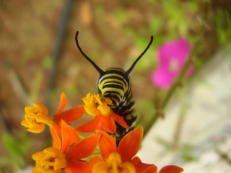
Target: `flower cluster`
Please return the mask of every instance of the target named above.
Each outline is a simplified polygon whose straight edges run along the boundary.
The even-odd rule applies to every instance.
[[[84,104],[68,110],[64,111],[64,109],[67,103],[67,99],[65,95],[61,94],[58,108],[53,115],[49,115],[46,106],[39,104],[34,104],[25,108],[25,118],[21,123],[22,126],[26,127],[29,132],[34,133],[41,133],[47,124],[49,127],[52,140],[52,146],[45,149],[32,155],[32,157],[35,162],[35,166],[32,173],[61,173],[64,169],[66,173],[157,173],[157,167],[153,164],[147,164],[142,162],[136,155],[142,142],[143,130],[142,128],[136,128],[130,131],[122,137],[119,142],[115,139],[117,124],[125,128],[129,128],[122,116],[116,114],[111,110],[110,105],[112,102],[109,98],[105,98],[98,94],[89,94],[82,99]],[[177,166],[170,165],[161,169],[158,173],[179,173],[183,172],[183,169]],[[72,127],[70,123],[78,121],[85,114],[93,116],[91,120],[79,125],[76,127]],[[80,138],[80,133],[87,133],[84,138]],[[96,152],[97,146],[100,152]]]

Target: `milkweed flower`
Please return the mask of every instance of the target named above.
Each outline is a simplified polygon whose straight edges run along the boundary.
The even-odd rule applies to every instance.
[[[33,106],[26,106],[25,109],[25,121],[24,119],[21,123],[21,125],[27,128],[27,131],[34,133],[38,133],[42,132],[45,128],[45,124],[50,126],[53,125],[53,120],[48,115],[48,111],[46,107],[44,105],[40,104],[33,104]]]
[[[146,164],[142,163],[138,157],[135,157],[135,155],[138,151],[139,147],[141,143],[143,133],[143,129],[142,128],[138,128],[134,130],[125,135],[121,140],[117,146],[114,138],[106,133],[102,132],[99,132],[101,135],[99,142],[100,151],[103,158],[103,160],[102,161],[95,164],[92,169],[92,173],[111,173],[109,172],[118,173],[144,173],[142,172],[150,173],[154,173],[156,169],[157,169],[155,165]]]
[[[64,121],[61,121],[61,138],[55,128],[50,128],[53,141],[53,146],[45,149],[43,151],[35,153],[32,157],[35,161],[35,167],[31,173],[60,173],[63,168],[68,173],[84,173],[88,171],[88,167],[87,161],[81,160],[91,155],[94,151],[97,145],[98,141],[98,135],[95,134],[87,137],[85,139],[81,140],[75,130],[71,127]]]
[[[25,108],[25,119],[20,123],[27,128],[27,130],[34,133],[38,133],[44,130],[46,124],[49,126],[52,139],[52,146],[45,149],[32,155],[32,158],[35,162],[35,166],[32,171],[32,173],[61,173],[64,169],[66,173],[157,173],[157,169],[156,165],[143,163],[136,155],[142,140],[143,132],[143,128],[137,128],[124,135],[119,136],[119,141],[116,133],[115,135],[116,129],[118,124],[125,128],[129,128],[122,116],[116,114],[110,109],[111,100],[99,94],[88,94],[83,99],[84,104],[63,112],[67,102],[66,96],[61,94],[58,107],[55,113],[51,116],[49,116],[47,108],[43,105],[39,104],[34,104],[31,108],[30,106]],[[93,119],[74,128],[69,124],[80,119],[84,113],[85,112],[93,117]],[[159,173],[180,173],[184,170],[178,166],[170,165],[161,169]],[[82,139],[78,136],[79,132],[94,133]],[[90,159],[89,158],[95,150],[98,145],[101,153],[100,157],[98,153]],[[112,133],[112,136],[107,133]]]
[[[189,56],[191,49],[190,51],[190,46],[188,42],[185,38],[180,38],[180,39],[170,42],[164,43],[158,50],[158,58],[159,64],[158,68],[153,71],[151,77],[153,84],[159,88],[166,89],[168,89],[171,85],[179,73]],[[189,68],[188,74],[192,73],[192,66],[190,70]]]
[[[81,132],[88,133],[93,132],[97,130],[101,130],[112,133],[115,133],[116,129],[116,122],[125,128],[129,128],[127,124],[121,116],[114,113],[109,106],[112,102],[109,98],[104,97],[99,94],[87,94],[87,96],[82,99],[84,103],[84,108],[86,112],[90,115],[94,116],[94,118],[88,122],[81,125],[75,129]]]
[[[39,104],[35,104],[34,102],[33,106],[26,106],[25,109],[25,117],[23,121],[21,123],[22,126],[26,127],[28,132],[35,133],[40,133],[45,129],[45,125],[51,126],[55,125],[56,127],[60,127],[56,125],[62,120],[63,120],[69,123],[77,120],[81,118],[83,114],[84,110],[82,106],[65,111],[62,110],[66,107],[67,99],[64,93],[61,93],[59,101],[59,105],[54,115],[53,116],[49,116],[47,107],[45,105]]]
[[[135,156],[138,151],[139,148],[142,140],[143,133],[143,129],[141,128],[135,128],[137,129],[133,130],[124,136],[121,140],[117,147],[115,139],[111,136],[104,132],[99,132],[101,136],[99,140],[99,145],[101,154],[103,158],[102,160],[96,163],[95,164],[92,169],[92,173],[148,173],[155,173],[157,172],[157,168],[154,164],[150,164],[142,163],[142,162],[139,157]],[[180,173],[184,170],[183,169],[177,166],[171,165],[172,166],[167,166],[161,169],[159,173]]]
[[[66,159],[64,154],[60,153],[61,152],[57,149],[52,147],[49,147],[40,152],[35,153],[32,157],[36,162],[36,166],[33,170],[32,173],[51,173],[56,171],[56,172],[61,170],[61,169],[66,167]]]

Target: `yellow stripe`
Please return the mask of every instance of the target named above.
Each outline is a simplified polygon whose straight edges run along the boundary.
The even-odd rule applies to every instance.
[[[120,96],[124,96],[124,94],[123,90],[116,88],[105,88],[100,91],[103,93],[103,94],[108,91],[114,91],[120,94]]]
[[[103,80],[105,81],[101,82],[98,84],[98,86],[101,91],[103,87],[105,82],[109,82],[113,81],[111,82],[115,81],[120,82],[123,86],[124,90],[125,88],[125,93],[128,89],[128,86],[126,85],[128,83],[124,81],[127,81],[125,79],[123,80],[122,81],[123,77],[124,76],[117,74],[113,74],[115,73],[111,74],[107,74],[102,77],[99,81]],[[117,79],[113,79],[109,78],[104,80],[104,79],[104,78],[109,77],[114,77],[113,76],[122,78],[120,79],[122,80]],[[125,84],[123,83],[127,83]]]
[[[127,85],[123,84],[125,83],[120,80],[116,79],[108,79],[104,80],[101,84],[100,82],[99,87],[101,90],[102,88],[105,84],[106,82],[107,84],[107,85],[111,84],[120,85],[118,83],[119,83],[122,85],[125,91],[128,89]],[[115,82],[119,82],[117,83]]]
[[[113,73],[108,73],[110,74],[106,74],[102,76],[100,80],[104,79],[104,78],[113,76],[117,77],[121,77],[119,78],[123,79],[125,78],[121,75]]]

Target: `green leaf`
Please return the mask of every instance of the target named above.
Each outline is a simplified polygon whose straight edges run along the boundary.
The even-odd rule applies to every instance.
[[[52,67],[53,62],[51,57],[49,56],[45,56],[42,63],[44,68],[49,69]]]
[[[28,48],[24,50],[22,57],[25,62],[29,60],[33,57],[35,50],[31,48],[30,49]]]
[[[11,159],[11,163],[12,163],[18,167],[23,167],[25,165],[25,161],[24,157],[31,145],[27,138],[25,136],[20,139],[16,138],[10,134],[5,132],[2,137],[2,142],[9,155],[9,156]]]
[[[181,153],[184,160],[189,162],[190,161],[195,161],[197,159],[195,155],[195,148],[196,150],[195,146],[188,144],[184,144],[181,149]]]
[[[167,29],[171,31],[179,31],[177,32],[170,32],[173,34],[177,34],[185,35],[187,33],[188,27],[189,26],[188,21],[184,12],[182,8],[182,7],[179,2],[175,0],[176,1],[164,1],[164,13],[166,16],[168,22],[167,23]]]
[[[123,24],[127,22],[129,18],[128,14],[127,16],[128,12],[127,14],[123,9],[117,9],[117,10],[112,13],[114,14],[112,14],[117,21],[121,24]]]
[[[152,115],[154,114],[155,110],[154,105],[151,99],[139,99],[136,104],[138,117],[138,123],[140,126],[144,126],[145,128],[145,126],[150,120]],[[137,110],[142,110],[140,111]],[[144,110],[146,111],[143,111]]]
[[[152,18],[150,21],[150,25],[149,23],[151,31],[154,35],[155,38],[155,34],[157,34],[160,30],[163,25],[163,19],[160,18],[162,17],[154,17],[156,18]]]
[[[223,10],[218,10],[216,15],[215,18],[216,26],[216,30],[218,35],[219,43],[223,46],[229,43],[230,42],[231,34],[231,17],[229,13],[227,11]]]
[[[167,150],[172,150],[173,146],[172,143],[166,140],[159,136],[157,138],[156,136],[156,141],[161,145]]]

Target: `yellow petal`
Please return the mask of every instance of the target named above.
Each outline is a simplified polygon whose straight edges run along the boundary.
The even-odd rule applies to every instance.
[[[50,126],[52,126],[54,123],[53,119],[48,116],[48,111],[46,107],[44,105],[40,104],[33,104],[33,106],[26,106],[25,109],[25,118],[21,123],[21,125],[27,128],[27,131],[34,133],[41,133],[44,129],[46,124]]]
[[[112,103],[111,99],[107,98],[104,98],[102,95],[98,94],[89,94],[89,93],[82,99],[84,103],[84,108],[86,112],[90,115],[91,115],[95,116],[100,114],[105,115],[109,115],[111,111],[111,109],[109,105],[110,104]]]
[[[97,163],[93,166],[92,171],[92,173],[108,173],[108,167],[107,163],[103,162],[98,162],[100,163]]]
[[[122,172],[120,173],[136,173],[136,169],[133,164],[129,162],[126,162],[122,164],[121,167]]]
[[[65,155],[62,154],[58,149],[51,147],[50,147],[43,150],[32,155],[33,160],[35,160],[35,168],[32,170],[36,173],[54,173],[62,171],[60,170],[64,168],[65,168],[67,164],[66,162]]]

